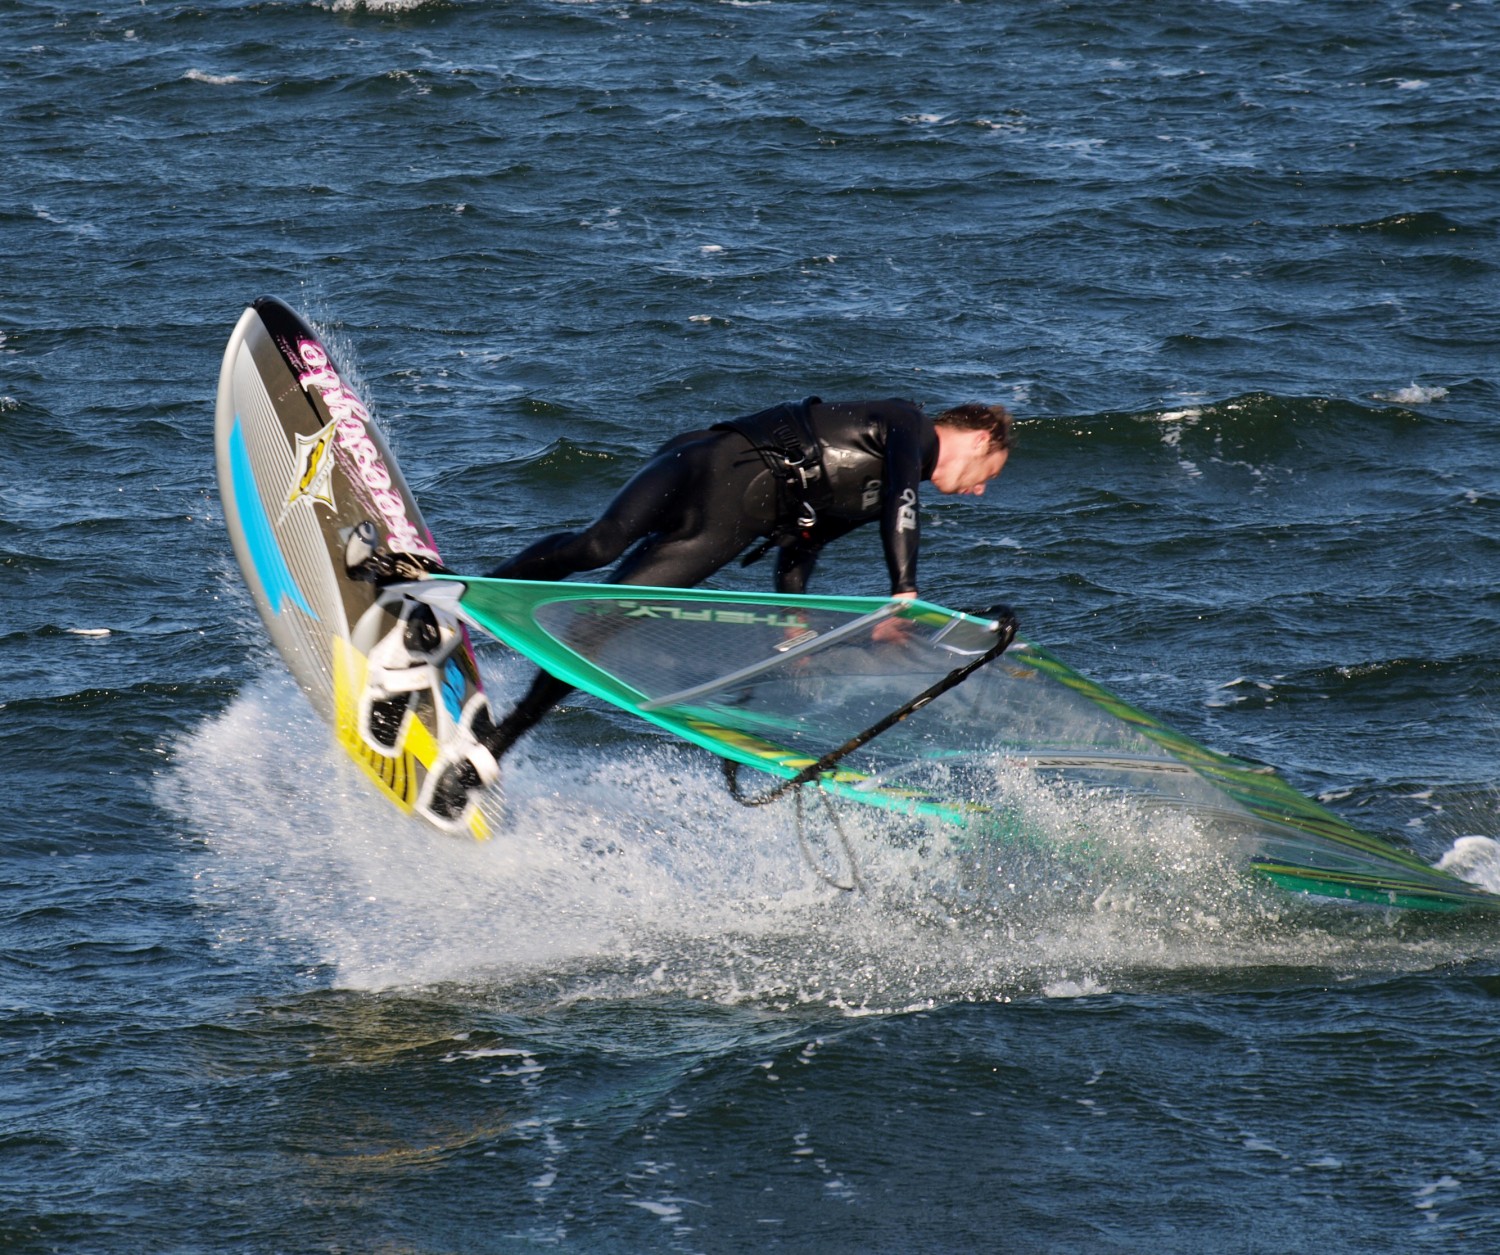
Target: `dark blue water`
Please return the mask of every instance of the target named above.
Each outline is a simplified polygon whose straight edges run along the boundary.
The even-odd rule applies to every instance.
[[[522,747],[506,777],[510,830],[478,847],[399,819],[368,794],[271,653],[234,565],[217,502],[210,431],[220,352],[245,302],[274,292],[316,320],[380,418],[450,559],[480,567],[592,512],[665,435],[800,394],[1002,400],[1020,416],[1020,449],[990,495],[926,503],[922,592],[959,606],[1011,601],[1032,638],[1202,741],[1273,763],[1354,822],[1498,885],[1496,793],[1500,351],[1500,15],[1478,3],[711,3],[156,3],[84,9],[61,0],[0,0],[0,733],[10,782],[0,837],[0,1246],[17,1251],[1384,1251],[1490,1249],[1500,1242],[1500,1134],[1493,1086],[1500,938],[1493,924],[1320,911],[1223,883],[1211,837],[1118,821],[1114,838],[1152,869],[1075,883],[1003,856],[977,890],[944,843],[865,816],[850,837],[869,892],[845,901],[805,866],[787,815],[734,809],[705,759],[578,700]],[[827,555],[818,588],[883,593],[877,540],[860,536]],[[496,647],[482,661],[502,702],[526,670]]]

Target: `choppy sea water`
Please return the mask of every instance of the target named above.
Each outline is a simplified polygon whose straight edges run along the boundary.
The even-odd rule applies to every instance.
[[[1334,1251],[1488,1249],[1500,1238],[1500,1145],[1492,1081],[1500,944],[1494,924],[1324,911],[1230,887],[1204,834],[1115,821],[1132,872],[1067,878],[1037,859],[997,860],[976,883],[952,849],[863,816],[849,835],[867,892],[840,896],[806,866],[787,815],[733,809],[705,759],[578,700],[523,746],[506,778],[510,830],[478,847],[399,820],[366,794],[268,648],[225,539],[212,470],[211,412],[221,347],[246,301],[273,292],[316,321],[380,418],[448,556],[479,566],[591,513],[664,435],[802,393],[1003,400],[1021,417],[1021,448],[985,498],[927,502],[921,585],[935,601],[1015,604],[1029,636],[1206,743],[1270,762],[1353,821],[1479,878],[1494,877],[1497,599],[1488,574],[1500,548],[1496,163],[1500,158],[1500,16],[1477,3],[635,3],[4,3],[0,5],[0,587],[0,738],[10,770],[0,854],[0,1244],[13,1251]],[[874,536],[829,551],[818,588],[884,592]],[[525,668],[497,648],[481,656],[499,699],[524,682]]]

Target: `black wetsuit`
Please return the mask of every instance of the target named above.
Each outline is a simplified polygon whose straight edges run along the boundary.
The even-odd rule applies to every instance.
[[[691,588],[711,575],[759,540],[777,549],[776,589],[783,592],[803,592],[822,547],[858,526],[879,520],[893,594],[915,592],[919,528],[917,500],[919,482],[932,474],[939,447],[933,424],[914,403],[902,400],[824,403],[813,397],[674,438],[661,447],[588,528],[547,536],[489,573],[494,577],[554,581],[618,561],[607,582]],[[572,688],[543,672],[500,726],[474,729],[497,759]],[[804,471],[788,469],[789,455]]]

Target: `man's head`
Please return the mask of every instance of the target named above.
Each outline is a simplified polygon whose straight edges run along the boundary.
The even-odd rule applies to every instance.
[[[938,459],[930,480],[939,492],[982,496],[986,484],[1001,473],[1013,442],[1013,421],[1008,411],[1001,405],[986,405],[971,402],[951,408],[936,416],[934,422],[939,442]]]

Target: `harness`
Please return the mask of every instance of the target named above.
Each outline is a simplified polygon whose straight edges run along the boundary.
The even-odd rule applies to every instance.
[[[796,509],[795,529],[780,528],[742,559],[742,565],[748,566],[774,547],[807,538],[816,525],[819,511],[827,509],[833,500],[820,444],[810,422],[810,406],[821,403],[819,397],[811,396],[799,401],[783,403],[752,415],[715,424],[714,430],[734,430],[746,438],[760,455],[780,486],[784,504]],[[782,516],[791,511],[777,511]]]

